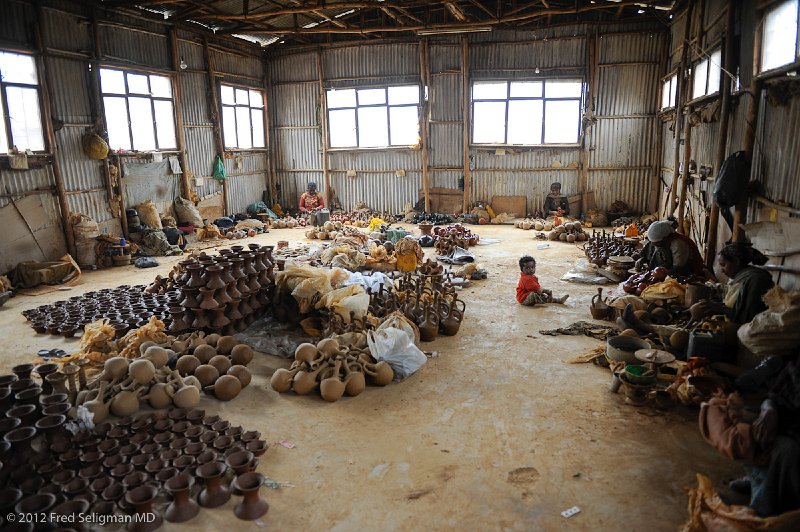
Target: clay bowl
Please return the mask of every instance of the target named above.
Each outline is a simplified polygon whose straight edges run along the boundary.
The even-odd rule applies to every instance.
[[[100,501],[95,503],[92,507],[92,513],[96,515],[107,516],[113,515],[116,509],[116,505],[112,502],[106,501]]]
[[[258,439],[261,435],[259,431],[246,431],[240,435],[240,440],[245,443],[249,443],[250,442]]]
[[[199,409],[192,409],[187,413],[186,418],[189,421],[194,424],[201,423],[205,415],[205,410]]]
[[[118,454],[119,450],[119,441],[111,439],[107,439],[102,441],[98,445],[98,451],[102,453],[107,457]]]
[[[194,442],[199,441],[201,436],[206,432],[203,426],[194,425],[187,429],[184,434],[185,437]]]
[[[5,418],[0,418],[0,438],[12,430],[20,426],[22,422],[19,418],[13,417],[9,417]]]
[[[200,466],[207,463],[218,460],[219,456],[215,451],[211,450],[206,450],[201,453],[197,456],[196,461],[197,465]]]
[[[69,403],[57,403],[46,406],[42,410],[42,414],[45,416],[66,416],[72,407]]]
[[[182,455],[173,460],[172,464],[174,468],[178,469],[179,471],[183,471],[193,467],[196,462],[196,457],[187,455]]]
[[[73,518],[78,519],[77,515],[85,514],[91,505],[87,500],[77,499],[59,504],[52,509],[51,513],[62,517],[71,519]]]
[[[625,336],[610,337],[607,341],[607,346],[606,355],[609,360],[635,365],[639,365],[642,363],[636,359],[634,355],[635,351],[642,349],[647,349],[651,348],[650,344],[646,341],[640,338]]]
[[[268,450],[268,445],[266,441],[259,439],[248,441],[245,447],[247,451],[251,452],[257,457],[262,455]]]
[[[213,416],[207,416],[203,418],[202,422],[205,426],[210,428],[213,424],[221,420],[220,416],[216,415],[211,415]]]
[[[161,450],[162,446],[155,442],[151,443],[144,444],[141,448],[141,453],[144,455],[155,455]]]
[[[37,495],[34,495],[21,500],[14,507],[14,511],[19,514],[35,514],[46,513],[53,507],[56,502],[56,497],[51,494],[41,494]]]
[[[34,494],[38,492],[43,487],[45,483],[44,479],[38,476],[32,476],[23,481],[19,486],[23,493],[30,494]]]
[[[169,411],[168,417],[175,422],[185,420],[188,414],[188,410],[184,408],[174,408]]]
[[[172,441],[169,445],[170,449],[182,451],[189,445],[190,441],[186,438],[178,438]]]
[[[175,439],[175,435],[170,432],[164,432],[156,434],[153,438],[153,442],[161,447],[166,446]]]
[[[228,436],[220,436],[213,441],[213,447],[219,451],[223,451],[231,447],[234,441],[232,437]]]
[[[66,467],[70,469],[77,468],[80,464],[80,450],[72,448],[58,456],[58,460]]]
[[[163,484],[175,476],[179,474],[179,472],[176,468],[172,467],[166,467],[160,471],[156,474],[155,478],[159,483]]]
[[[240,475],[253,470],[255,456],[252,452],[245,450],[241,450],[233,453],[226,458],[225,462],[228,467],[233,470],[236,475]]]
[[[112,478],[105,476],[94,479],[91,483],[89,487],[90,491],[98,495],[102,494],[103,491],[110,486],[116,482]]]
[[[54,394],[40,398],[40,403],[43,407],[58,404],[68,403],[69,399],[67,394],[60,393],[62,394]]]
[[[211,446],[216,439],[220,436],[217,432],[209,430],[205,432],[200,436],[200,441],[205,444]]]
[[[166,461],[170,462],[182,455],[181,451],[176,449],[166,449],[160,453],[159,458]]]
[[[167,466],[167,462],[165,460],[158,458],[150,459],[145,466],[145,471],[152,475],[156,475],[161,471]]]
[[[18,418],[21,422],[21,426],[32,426],[38,417],[36,410],[36,405],[28,404],[26,405],[19,405],[10,409],[6,412],[6,416],[10,418],[11,417]]]

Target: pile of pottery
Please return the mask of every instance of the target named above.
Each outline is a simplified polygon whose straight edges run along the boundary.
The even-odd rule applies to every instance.
[[[299,395],[307,395],[318,389],[321,396],[326,401],[333,402],[345,395],[356,396],[363,392],[367,383],[384,386],[392,382],[394,373],[390,365],[384,361],[377,362],[371,356],[368,349],[340,346],[337,340],[328,338],[322,340],[315,345],[310,343],[300,344],[295,351],[295,360],[289,369],[277,369],[271,378],[270,385],[277,392],[287,392],[292,390]]]
[[[12,420],[16,427],[6,431],[0,444],[0,506],[3,510],[1,520],[12,511],[46,516],[48,522],[52,515],[73,516],[90,513],[107,521],[123,514],[149,514],[156,519],[135,521],[130,530],[155,530],[165,521],[184,522],[198,515],[199,507],[215,508],[227,503],[232,493],[244,496],[233,512],[240,519],[253,520],[265,514],[269,506],[257,494],[265,478],[254,471],[268,446],[257,431],[247,431],[215,416],[206,416],[204,410],[171,409],[136,418],[125,417],[114,423],[104,422],[71,434],[64,429],[64,415],[44,416],[34,422],[9,415],[16,413],[12,407],[5,420]],[[193,489],[198,481],[202,481],[203,489]]]
[[[394,218],[387,212],[382,213],[366,208],[358,208],[351,211],[335,211],[330,214],[330,222],[341,222],[345,225],[359,227],[363,228],[368,227],[372,218],[379,218],[383,220],[389,220]]]
[[[171,319],[169,331],[176,334],[191,330],[203,330],[207,332],[228,335],[245,329],[268,309],[269,300],[268,295],[274,282],[272,247],[249,244],[249,251],[240,246],[224,249],[216,256],[201,254],[198,258],[181,261],[165,280],[159,277],[145,290],[152,293],[179,290],[181,298],[177,304],[168,308]]]
[[[623,256],[632,257],[635,261],[639,256],[638,242],[634,239],[630,240],[622,237],[615,237],[613,233],[602,230],[602,232],[593,231],[584,247],[585,252],[589,262],[601,266],[605,266],[609,258],[613,256]]]
[[[446,214],[422,212],[420,213],[415,213],[413,217],[413,223],[421,225],[423,224],[438,225],[448,224],[454,221],[452,216]]]
[[[310,239],[331,240],[335,239],[341,232],[343,227],[343,223],[338,221],[327,221],[320,227],[310,229],[305,232],[305,236]]]
[[[584,232],[580,222],[566,222],[553,228],[553,230],[549,233],[547,238],[552,241],[559,241],[571,243],[586,241],[590,237]]]
[[[251,382],[252,376],[246,367],[255,355],[251,347],[238,342],[231,336],[221,336],[217,334],[206,335],[200,331],[186,335],[181,335],[172,344],[172,349],[175,355],[175,370],[185,379],[195,379],[205,393],[223,401],[233,400]]]
[[[170,321],[168,309],[179,301],[179,294],[161,293],[144,293],[145,285],[123,285],[116,288],[93,291],[61,301],[21,312],[37,333],[59,334],[71,338],[88,323],[101,319],[108,319],[116,330],[119,338],[129,330],[145,325],[151,316],[155,316],[166,323]]]
[[[466,249],[477,244],[480,238],[477,234],[471,232],[471,230],[459,223],[445,227],[436,227],[433,229],[434,237],[434,245],[439,255],[449,255],[457,246]]]
[[[550,231],[553,227],[553,223],[544,219],[534,219],[526,218],[522,220],[516,220],[513,227],[525,230]]]
[[[306,220],[302,218],[295,218],[288,215],[286,218],[273,220],[271,223],[271,227],[276,229],[289,228],[302,227],[306,226]]]

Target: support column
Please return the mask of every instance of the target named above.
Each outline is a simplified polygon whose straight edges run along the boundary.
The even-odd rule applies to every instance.
[[[751,163],[751,170],[750,168],[751,180],[754,173],[753,154],[755,141],[757,133],[757,125],[761,95],[762,82],[754,77],[749,90],[750,98],[748,105],[743,144],[746,159]],[[749,198],[747,194],[744,193],[735,207],[734,216],[734,223],[732,240],[736,242],[744,240],[745,234],[741,225],[746,222],[748,202]]]
[[[470,114],[469,96],[470,92],[469,81],[469,42],[467,36],[462,36],[461,42],[462,54],[461,60],[462,80],[462,100],[463,122],[463,160],[464,186],[462,212],[466,214],[469,210],[471,191],[470,156],[469,150],[470,144]]]
[[[431,208],[430,201],[429,164],[428,158],[429,140],[429,130],[430,108],[429,101],[424,99],[425,93],[430,94],[430,72],[428,38],[423,38],[420,42],[420,78],[423,89],[423,100],[420,107],[421,113],[420,128],[421,136],[421,155],[423,191],[425,211],[429,213]],[[424,90],[428,87],[428,91]]]
[[[689,170],[691,158],[691,141],[692,125],[689,116],[692,111],[692,106],[687,106],[686,111],[684,138],[683,170],[680,174],[678,214],[677,218],[678,224],[678,232],[688,236],[689,232],[684,225],[688,180]]]
[[[578,188],[577,192],[581,197],[581,210],[584,214],[587,210],[585,195],[588,190],[589,166],[589,156],[591,133],[590,127],[592,127],[594,114],[595,104],[594,100],[597,93],[598,56],[597,52],[598,46],[598,36],[595,29],[587,38],[587,52],[588,80],[584,115],[588,120],[584,120],[584,128],[581,136],[580,167],[578,179]],[[577,216],[577,212],[572,214]]]
[[[203,37],[203,43],[204,55],[206,64],[207,78],[209,86],[207,93],[210,116],[212,124],[215,146],[218,156],[224,160],[225,151],[221,128],[221,123],[219,109],[219,100],[217,86],[217,77],[215,72],[207,38]],[[223,196],[223,206],[224,214],[228,215],[227,178],[222,182]]]
[[[176,141],[179,152],[179,158],[182,169],[181,180],[181,188],[183,197],[191,201],[191,191],[188,174],[189,172],[187,155],[184,134],[184,126],[182,110],[182,95],[180,58],[179,45],[177,35],[177,31],[175,27],[169,28],[169,39],[171,48],[172,62],[175,83],[173,88],[174,100],[174,110],[176,122]]]
[[[326,97],[324,85],[324,73],[322,65],[322,52],[318,50],[316,57],[318,76],[318,81],[320,113],[320,120],[322,131],[322,165],[326,204],[330,209],[332,196],[331,193],[330,177],[328,155],[328,147],[329,143],[328,134],[327,114]]]

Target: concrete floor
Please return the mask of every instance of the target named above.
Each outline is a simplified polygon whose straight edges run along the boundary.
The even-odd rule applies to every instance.
[[[261,491],[272,506],[263,523],[274,530],[446,530],[673,530],[686,519],[687,498],[681,487],[694,484],[696,471],[710,476],[716,483],[739,476],[741,468],[718,455],[698,434],[695,409],[676,409],[663,416],[649,409],[624,406],[624,395],[608,392],[609,372],[590,364],[566,364],[569,359],[603,343],[586,337],[544,336],[538,332],[590,318],[588,307],[596,287],[558,281],[582,253],[575,245],[558,243],[545,250],[536,250],[532,231],[521,231],[509,226],[476,226],[481,237],[500,238],[502,243],[472,248],[479,262],[489,270],[489,278],[462,291],[468,309],[460,334],[422,346],[441,353],[406,381],[383,388],[370,387],[362,395],[327,404],[318,397],[276,393],[267,386],[271,373],[289,361],[258,354],[252,365],[254,381],[237,399],[226,404],[203,398],[201,406],[249,429],[259,430],[272,445],[257,469],[268,477],[293,486]],[[0,373],[8,373],[11,366],[27,361],[41,348],[77,349],[78,341],[35,334],[19,313],[23,310],[99,288],[149,282],[157,274],[166,274],[179,258],[161,258],[161,267],[145,270],[129,267],[86,273],[83,283],[69,290],[36,297],[16,296],[0,309],[1,350]],[[539,280],[557,294],[571,293],[565,306],[520,307],[514,299],[519,256],[527,253],[537,257]],[[220,510],[202,510],[200,517],[184,525],[166,525],[164,529],[215,530],[256,526],[232,518],[233,500]],[[283,229],[250,239],[266,244],[280,240],[305,241],[302,230]],[[575,505],[582,511],[567,521],[559,513]],[[282,439],[296,445],[290,449],[278,444]]]

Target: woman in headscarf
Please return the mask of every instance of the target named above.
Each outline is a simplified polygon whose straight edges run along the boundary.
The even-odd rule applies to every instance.
[[[317,184],[314,182],[309,182],[307,186],[307,191],[301,195],[299,202],[299,210],[304,213],[313,212],[324,207],[324,201],[321,195],[317,194]]]
[[[569,215],[569,203],[567,197],[561,195],[561,183],[557,182],[552,182],[549,195],[545,198],[544,208],[545,214],[554,216],[559,214],[559,208],[561,211],[561,215]]]
[[[637,263],[637,267],[642,267],[645,262],[650,270],[660,266],[666,268],[671,275],[695,275],[702,276],[704,272],[704,263],[696,244],[690,238],[675,232],[672,221],[657,221],[650,225],[647,232],[647,242],[642,251],[641,258]]]

